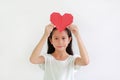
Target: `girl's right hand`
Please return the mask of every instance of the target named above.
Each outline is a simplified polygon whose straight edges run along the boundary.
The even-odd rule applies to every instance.
[[[44,34],[48,37],[52,31],[54,27],[54,25],[52,24],[48,24],[45,29],[45,30]]]

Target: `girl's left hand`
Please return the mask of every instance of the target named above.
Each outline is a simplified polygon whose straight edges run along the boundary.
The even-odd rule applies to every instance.
[[[73,34],[77,37],[79,34],[79,30],[77,26],[72,24],[73,25],[69,25],[69,28]]]

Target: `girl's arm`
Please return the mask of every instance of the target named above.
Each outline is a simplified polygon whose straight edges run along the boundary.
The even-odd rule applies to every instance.
[[[75,60],[75,65],[82,65],[83,66],[88,64],[89,63],[89,59],[87,51],[84,45],[79,33],[78,28],[74,25],[70,25],[70,29],[76,38],[78,45],[78,46],[80,53],[80,57],[77,57]]]
[[[46,26],[44,34],[39,42],[33,51],[30,57],[30,62],[34,64],[38,64],[46,62],[45,61],[45,60],[43,56],[40,56],[41,52],[42,49],[45,42],[53,28],[53,26],[54,25],[50,24]]]

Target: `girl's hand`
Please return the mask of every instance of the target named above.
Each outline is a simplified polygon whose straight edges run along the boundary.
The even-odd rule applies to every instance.
[[[79,30],[76,25],[73,25],[73,24],[69,26],[69,28],[76,38],[79,34]]]
[[[45,30],[44,34],[48,37],[53,29],[54,27],[54,25],[52,24],[48,24],[45,29]]]

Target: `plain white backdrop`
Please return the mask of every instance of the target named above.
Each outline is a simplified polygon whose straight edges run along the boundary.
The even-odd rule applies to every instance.
[[[120,1],[118,0],[0,0],[0,80],[42,80],[43,78],[43,74],[44,72],[40,69],[38,65],[31,64],[29,61],[29,58],[35,46],[36,46],[44,32],[44,29],[46,25],[50,23],[49,18],[50,14],[53,12],[59,12],[62,14],[67,13],[71,13],[74,17],[74,22],[72,22],[78,26],[78,27],[84,43],[88,51],[90,59],[90,63],[88,66],[82,67],[79,71],[75,73],[75,80],[120,80],[120,47]],[[73,38],[73,43],[74,43],[73,47],[75,54],[78,54],[77,44],[76,43],[75,38]],[[46,54],[46,43],[45,45],[42,52]]]

